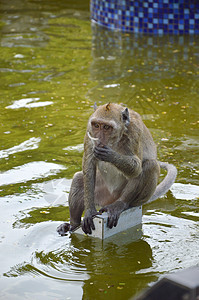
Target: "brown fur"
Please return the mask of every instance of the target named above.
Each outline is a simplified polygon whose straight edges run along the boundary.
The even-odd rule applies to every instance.
[[[82,224],[82,228],[85,233],[90,233],[94,228],[93,217],[97,212],[95,206],[98,205],[102,207],[101,212],[108,211],[108,227],[111,228],[116,225],[119,217],[122,211],[133,206],[139,206],[148,201],[155,192],[158,181],[160,168],[157,159],[157,155],[156,146],[149,131],[142,121],[140,115],[132,110],[129,110],[117,104],[109,103],[108,104],[98,107],[89,119],[87,130],[84,141],[83,171],[75,174],[72,184],[69,196],[70,220],[71,231],[80,224],[83,211],[85,208],[85,216]],[[61,225],[58,229],[59,234],[64,234],[65,227]],[[167,177],[166,188],[170,187],[170,183]]]

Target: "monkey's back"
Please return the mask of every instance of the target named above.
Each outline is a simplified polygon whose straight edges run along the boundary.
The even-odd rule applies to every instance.
[[[130,110],[130,117],[131,123],[133,130],[133,135],[136,137],[137,134],[137,139],[139,139],[139,155],[142,160],[147,159],[156,159],[157,157],[157,150],[156,145],[151,134],[149,130],[146,126],[142,120],[141,116],[136,112],[132,110]]]

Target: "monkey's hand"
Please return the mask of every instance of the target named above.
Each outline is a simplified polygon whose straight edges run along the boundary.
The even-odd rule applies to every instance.
[[[107,226],[111,229],[114,225],[115,228],[117,225],[120,214],[127,208],[127,206],[125,202],[119,200],[115,202],[100,209],[99,211],[100,213],[107,212],[108,214]]]
[[[97,159],[108,162],[112,162],[113,154],[114,152],[110,147],[106,146],[101,147],[97,146],[99,147],[96,146],[94,149],[94,155]]]
[[[97,215],[97,211],[94,209],[89,209],[87,210],[86,210],[84,218],[82,224],[82,229],[85,233],[86,234],[91,234],[93,229],[94,231],[95,229],[95,227],[93,222],[93,218]]]

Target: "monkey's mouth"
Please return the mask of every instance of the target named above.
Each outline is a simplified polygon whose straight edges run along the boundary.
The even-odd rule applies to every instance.
[[[92,141],[94,146],[100,147],[104,147],[106,145],[102,143],[99,138],[95,138],[91,136],[89,132],[87,132],[88,136],[91,140]]]

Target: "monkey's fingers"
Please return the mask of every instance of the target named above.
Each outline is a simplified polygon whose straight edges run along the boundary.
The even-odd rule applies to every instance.
[[[92,234],[91,229],[88,225],[86,220],[83,220],[82,226],[82,230],[83,230],[85,234],[91,234],[91,232]]]
[[[82,225],[82,230],[87,234],[91,234],[93,229],[94,230],[95,230],[95,226],[93,220],[93,218],[91,217],[86,217],[88,218],[84,218]]]
[[[100,147],[96,146],[94,150],[94,152],[103,154],[107,154],[110,150],[110,148],[106,146]]]
[[[112,149],[106,146],[102,147],[104,148],[100,147],[95,147],[94,152],[95,157],[101,160],[105,161],[109,161],[111,160],[112,150]]]
[[[104,207],[99,210],[99,214],[102,214],[103,212],[107,212],[107,208],[105,207]]]
[[[95,230],[95,226],[93,220],[93,218],[91,218],[90,221],[90,227],[93,229],[91,230]]]
[[[101,143],[100,143],[94,148],[100,149],[106,151],[104,150],[108,150],[111,148]]]
[[[99,213],[108,212],[108,216],[107,223],[108,228],[116,227],[118,222],[119,216],[112,211],[110,211],[108,207],[104,206],[106,207],[102,207],[99,211]]]
[[[109,216],[107,222],[108,229],[109,227],[110,229],[117,226],[118,221],[118,217],[115,215],[113,214]]]
[[[106,152],[101,151],[101,149],[96,149],[95,147],[94,152],[95,157],[102,160],[106,158],[107,154],[106,156]]]

